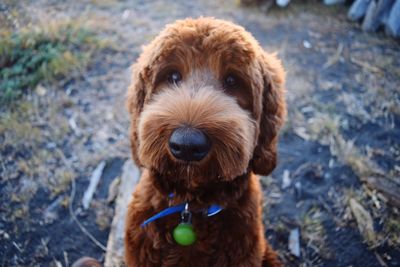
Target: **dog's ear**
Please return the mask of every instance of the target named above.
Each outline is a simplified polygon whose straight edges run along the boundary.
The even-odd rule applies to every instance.
[[[132,156],[137,165],[141,166],[141,164],[138,155],[139,142],[138,135],[138,128],[139,118],[144,105],[151,95],[153,91],[153,86],[154,82],[153,78],[153,74],[159,66],[157,62],[163,53],[164,51],[163,47],[168,47],[165,42],[168,38],[168,34],[164,33],[155,38],[147,45],[142,47],[142,52],[136,62],[132,67],[131,83],[128,89],[126,106],[131,116],[130,136]]]
[[[262,88],[261,90],[262,98],[260,110],[259,134],[258,139],[251,162],[251,166],[254,173],[262,175],[267,175],[271,173],[276,166],[278,133],[284,121],[286,115],[285,92],[285,73],[280,60],[273,54],[262,52],[259,59],[259,64],[262,77]]]
[[[138,139],[138,125],[139,117],[144,105],[146,94],[147,69],[148,69],[147,65],[143,56],[142,55],[132,67],[132,72],[131,83],[128,89],[127,96],[127,100],[126,105],[131,117],[130,134],[131,148],[132,156],[137,165],[141,166],[138,156],[138,146],[139,148]]]

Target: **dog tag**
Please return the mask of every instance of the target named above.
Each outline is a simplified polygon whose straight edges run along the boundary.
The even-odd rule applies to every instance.
[[[183,246],[187,246],[191,245],[195,242],[197,238],[192,225],[191,222],[192,213],[189,210],[189,205],[187,202],[184,209],[181,214],[181,222],[173,231],[173,236],[175,241],[179,244]]]
[[[192,224],[186,223],[180,223],[173,231],[173,235],[174,239],[179,245],[186,246],[192,245],[196,240],[197,238],[195,232],[194,232]]]

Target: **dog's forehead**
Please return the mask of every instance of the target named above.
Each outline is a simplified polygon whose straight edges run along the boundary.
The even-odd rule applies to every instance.
[[[243,108],[253,112],[253,106],[258,106],[253,103],[253,96],[260,94],[262,83],[260,71],[260,61],[262,50],[253,36],[242,27],[226,21],[206,18],[186,19],[167,26],[146,48],[141,59],[144,64],[145,75],[142,77],[147,77],[150,85],[146,94],[150,96],[168,86],[168,78],[171,73],[177,72],[181,75],[182,81],[181,85],[192,90],[205,86],[209,86],[218,89],[223,88],[226,77],[233,75],[240,89],[230,90],[231,95],[237,98]]]
[[[165,30],[160,34],[158,43],[161,44],[160,51],[167,58],[179,54],[184,54],[188,57],[190,55],[197,56],[197,60],[205,59],[218,60],[226,62],[231,62],[239,64],[247,64],[254,59],[259,48],[259,44],[253,37],[253,36],[242,27],[229,22],[215,19],[204,18],[198,19],[186,19],[167,26]]]

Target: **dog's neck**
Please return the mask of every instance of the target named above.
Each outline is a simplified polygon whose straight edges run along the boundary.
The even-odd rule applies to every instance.
[[[229,181],[217,181],[193,188],[186,188],[183,183],[175,181],[170,181],[161,174],[156,171],[150,171],[150,176],[156,189],[163,195],[167,198],[172,193],[174,194],[174,198],[183,202],[193,202],[199,205],[203,205],[218,204],[223,206],[227,206],[233,202],[237,202],[248,189],[249,177],[251,176],[251,172],[247,172]]]

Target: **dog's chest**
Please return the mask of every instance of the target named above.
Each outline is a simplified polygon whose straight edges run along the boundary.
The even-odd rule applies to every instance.
[[[197,238],[196,242],[192,245],[186,246],[181,246],[174,241],[172,233],[174,228],[179,224],[179,216],[173,216],[157,223],[157,227],[163,244],[160,247],[162,266],[189,266],[193,267],[202,266],[232,266],[231,259],[244,253],[241,249],[241,245],[245,238],[245,232],[244,223],[234,216],[228,211],[224,211],[213,217],[205,217],[202,215],[194,215],[192,221],[194,230],[196,234]]]

